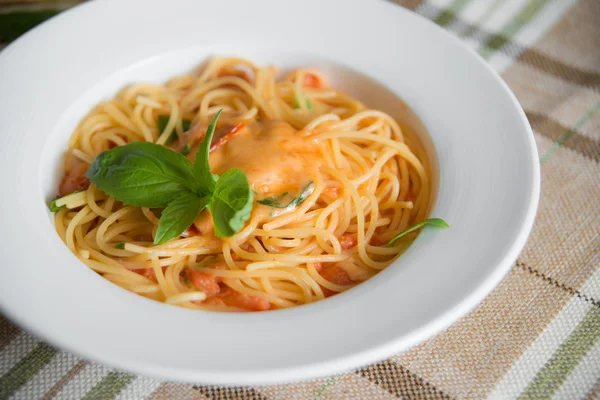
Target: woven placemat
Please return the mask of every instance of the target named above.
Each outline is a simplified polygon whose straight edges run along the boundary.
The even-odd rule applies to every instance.
[[[56,399],[327,399],[548,398],[572,399],[600,397],[600,0],[403,0],[396,3],[430,19],[466,41],[499,72],[517,96],[533,127],[539,152],[542,176],[542,193],[538,217],[530,240],[512,270],[490,296],[468,315],[442,333],[423,344],[382,362],[347,373],[307,382],[269,386],[228,388],[186,385],[127,374],[85,361],[49,346],[0,317],[0,398]],[[78,2],[42,1],[23,2],[0,0],[0,46],[5,45],[36,24]]]

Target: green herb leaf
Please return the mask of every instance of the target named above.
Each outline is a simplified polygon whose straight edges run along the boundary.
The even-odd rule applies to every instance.
[[[85,174],[97,187],[125,204],[141,207],[164,208],[158,223],[154,244],[161,244],[179,235],[192,224],[199,212],[207,206],[211,209],[216,233],[220,236],[230,236],[239,231],[250,215],[254,194],[251,190],[246,174],[238,169],[233,169],[225,173],[221,178],[211,173],[208,159],[211,142],[221,109],[215,116],[200,147],[195,164],[191,163],[182,153],[178,153],[160,145],[144,142],[139,142],[117,147],[102,153],[97,157]],[[161,126],[168,122],[163,118],[158,120]],[[187,145],[183,152],[190,152]],[[50,206],[57,207],[56,203]]]
[[[164,133],[171,116],[162,114],[158,116],[157,124],[157,128],[160,134]],[[189,130],[191,126],[191,121],[186,119],[182,119],[182,128],[184,132]],[[178,138],[176,132],[172,132],[165,142],[166,146],[171,143]]]
[[[247,177],[244,172],[238,169],[231,169],[221,176],[217,181],[209,207],[211,211],[215,228],[215,233],[220,237],[230,236],[238,232],[243,226],[245,222],[249,217],[252,209],[252,203],[254,194],[250,187]]]
[[[170,116],[168,115],[159,115],[158,118],[157,123],[157,127],[158,131],[160,134],[164,133],[170,119]]]
[[[57,212],[62,208],[66,206],[60,206],[56,205],[56,201],[61,198],[60,196],[56,196],[50,204],[49,208],[51,212]]]
[[[187,156],[191,150],[191,148],[189,144],[186,144],[182,151],[181,152],[182,155]]]
[[[302,189],[300,195],[296,198],[290,202],[286,208],[289,208],[294,209],[302,204],[306,199],[314,190],[314,186],[312,181],[309,181],[307,185]]]
[[[189,192],[180,196],[169,204],[163,211],[158,223],[158,227],[154,241],[154,245],[158,245],[178,236],[193,223],[200,212],[206,207],[210,200],[210,196],[201,197],[193,193]]]
[[[170,150],[162,146],[147,142],[136,142],[106,151],[98,155],[85,174],[97,187],[125,204],[141,207],[157,208],[165,207],[176,198],[197,188],[192,172],[193,164],[181,154]]]
[[[193,169],[194,176],[200,186],[200,187],[208,189],[209,191],[213,191],[218,178],[218,176],[211,173],[209,163],[209,153],[215,128],[219,117],[222,111],[221,108],[216,114],[210,125],[208,126],[205,137],[199,148],[198,152],[196,154],[196,160]]]
[[[280,201],[287,195],[288,195],[288,191],[284,193],[279,195],[265,198],[257,201],[258,203],[276,208],[284,208],[288,206],[286,205],[281,205]]]
[[[79,189],[81,190],[76,190],[66,195],[62,196],[62,197],[57,195],[50,204],[49,208],[51,212],[56,212],[65,207],[67,206],[63,203],[68,203],[68,197],[69,197],[76,194],[86,190],[87,189]],[[58,205],[59,200],[62,200],[63,205]]]
[[[312,181],[309,181],[307,185],[302,189],[298,197],[295,198],[286,204],[282,204],[281,201],[288,193],[288,191],[280,195],[267,198],[257,201],[258,203],[269,206],[275,208],[279,208],[292,210],[302,204],[306,199],[314,190],[314,186]]]
[[[305,97],[304,96],[306,106],[309,111],[313,111],[314,108],[312,103],[309,98]],[[294,96],[294,102],[295,108],[300,108],[300,103],[297,96]]]
[[[427,225],[435,226],[443,228],[449,228],[449,226],[443,219],[437,218],[431,218],[425,220],[410,227],[394,236],[387,245],[387,247],[393,246],[396,241],[403,236],[409,233],[419,229]]]
[[[123,249],[125,248],[125,244],[127,243],[124,242],[119,242],[114,245],[114,248],[119,249]]]
[[[183,283],[186,287],[190,288],[194,288],[193,287],[191,283],[185,274],[184,276],[183,274],[182,279]]]

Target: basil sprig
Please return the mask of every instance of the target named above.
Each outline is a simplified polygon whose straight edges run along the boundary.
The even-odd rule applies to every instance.
[[[257,201],[258,203],[276,208],[283,208],[287,207],[287,205],[283,205],[281,204],[281,200],[287,196],[289,192],[284,192],[284,193],[270,197],[265,198]]]
[[[434,226],[442,228],[449,228],[449,224],[440,218],[431,218],[420,222],[408,228],[394,236],[388,243],[386,246],[389,247],[393,246],[398,239],[407,234],[428,225]]]
[[[297,198],[293,198],[288,204],[282,204],[282,199],[289,194],[288,192],[278,195],[270,197],[265,198],[257,201],[258,203],[269,206],[275,208],[280,208],[285,209],[292,210],[296,208],[302,204],[306,199],[314,190],[314,186],[312,181],[309,181],[307,185],[301,190]]]
[[[164,208],[160,217],[154,243],[158,245],[178,236],[191,225],[199,213],[207,207],[211,210],[216,234],[220,237],[231,236],[240,230],[250,215],[254,193],[251,189],[246,175],[240,169],[231,169],[220,177],[210,172],[209,159],[209,151],[217,120],[222,111],[218,111],[208,128],[204,139],[193,163],[180,153],[171,150],[163,146],[147,142],[137,142],[111,149],[98,155],[86,173],[86,177],[100,189],[127,205],[152,208]]]

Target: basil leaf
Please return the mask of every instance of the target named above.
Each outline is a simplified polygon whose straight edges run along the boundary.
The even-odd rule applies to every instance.
[[[178,236],[193,223],[199,213],[206,207],[210,200],[210,196],[201,197],[191,192],[188,192],[178,197],[174,200],[164,209],[158,223],[158,227],[154,241],[154,245],[158,245]]]
[[[170,117],[169,115],[159,115],[157,121],[157,129],[160,134],[164,133],[165,129],[168,124]]]
[[[187,156],[191,150],[191,148],[189,144],[186,144],[182,151],[181,152],[182,155]]]
[[[257,201],[258,203],[276,208],[284,208],[288,206],[286,205],[281,205],[280,201],[287,195],[288,195],[288,191],[284,193],[279,195],[265,198]]]
[[[58,211],[65,206],[58,206],[56,203],[57,200],[61,198],[60,196],[56,196],[50,204],[49,208],[51,212],[55,212],[54,213]]]
[[[305,96],[305,102],[306,106],[309,111],[313,111],[314,108],[312,103],[309,98],[306,98]],[[300,103],[297,96],[294,96],[294,102],[295,108],[300,108]]]
[[[449,228],[449,226],[443,219],[437,218],[431,218],[425,220],[410,227],[394,236],[386,246],[386,247],[392,247],[396,241],[403,236],[418,229],[427,225],[435,226],[443,228]]]
[[[267,198],[257,201],[258,203],[269,206],[275,208],[279,208],[283,209],[292,210],[301,205],[306,199],[314,190],[313,182],[309,181],[307,185],[301,190],[299,196],[293,199],[287,204],[282,204],[281,201],[288,193],[288,191],[280,195]]]
[[[125,244],[127,243],[124,242],[119,242],[114,245],[114,248],[119,249],[123,249],[125,248]]]
[[[162,114],[158,116],[157,124],[157,128],[160,134],[164,133],[171,116]],[[184,132],[189,130],[191,126],[191,121],[186,119],[182,119],[182,128]],[[176,132],[172,132],[165,142],[165,146],[171,143],[178,138]]]
[[[98,155],[85,174],[97,187],[125,204],[141,207],[157,208],[165,207],[173,200],[193,188],[197,190],[192,172],[193,164],[181,154],[168,149],[163,146],[147,142],[136,142],[106,151]],[[205,193],[200,190],[201,195]]]
[[[296,198],[290,202],[287,207],[285,208],[294,209],[302,204],[306,199],[314,190],[314,186],[312,181],[309,181],[307,185],[302,189],[300,195]]]
[[[200,187],[207,190],[212,191],[215,187],[218,177],[210,172],[209,157],[209,153],[212,140],[217,121],[222,111],[222,109],[217,112],[217,113],[207,129],[205,137],[202,143],[200,144],[198,152],[196,154],[196,160],[193,169],[193,173]]]
[[[65,207],[66,207],[65,203],[68,203],[68,198],[71,196],[86,190],[87,189],[79,189],[61,197],[61,196],[57,195],[50,204],[49,208],[51,212],[56,212]],[[59,200],[63,200],[62,205],[58,205]]]
[[[314,108],[312,102],[311,103],[310,99],[306,98],[305,101],[306,99],[306,104],[307,108],[309,111],[313,111]]]
[[[165,208],[162,212],[154,241],[155,245],[163,243],[179,235],[192,224],[199,212],[207,206],[211,209],[216,232],[218,236],[230,236],[239,231],[250,215],[254,194],[251,190],[246,174],[238,169],[231,169],[220,178],[210,172],[209,153],[216,124],[222,110],[219,110],[207,130],[206,136],[201,144],[194,164],[183,155],[161,145],[145,142],[138,142],[118,147],[101,153],[93,162],[86,173],[86,177],[100,189],[125,204],[141,207],[158,208]],[[169,116],[159,116],[158,127],[164,131]],[[191,150],[187,145],[183,150],[185,154]],[[120,248],[125,244],[117,243],[115,247]],[[184,128],[189,129],[189,122]],[[57,207],[55,202],[51,207]]]
[[[231,236],[239,231],[250,216],[254,194],[250,187],[247,177],[244,172],[238,169],[231,169],[221,176],[218,180],[214,188],[213,197],[209,206],[211,210],[216,234],[220,237]]]

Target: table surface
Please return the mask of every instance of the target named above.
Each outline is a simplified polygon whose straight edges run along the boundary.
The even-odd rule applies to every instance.
[[[443,332],[421,345],[379,363],[348,373],[301,383],[266,386],[230,388],[188,385],[129,374],[87,361],[58,350],[16,327],[0,315],[0,398],[172,399],[325,399],[536,398],[583,399],[600,397],[600,0],[400,0],[394,2],[436,22],[471,46],[499,72],[518,98],[533,128],[539,153],[542,176],[542,194],[536,223],[528,243],[512,269],[495,291],[469,314]],[[0,0],[0,49],[36,24],[79,2],[75,1]]]

